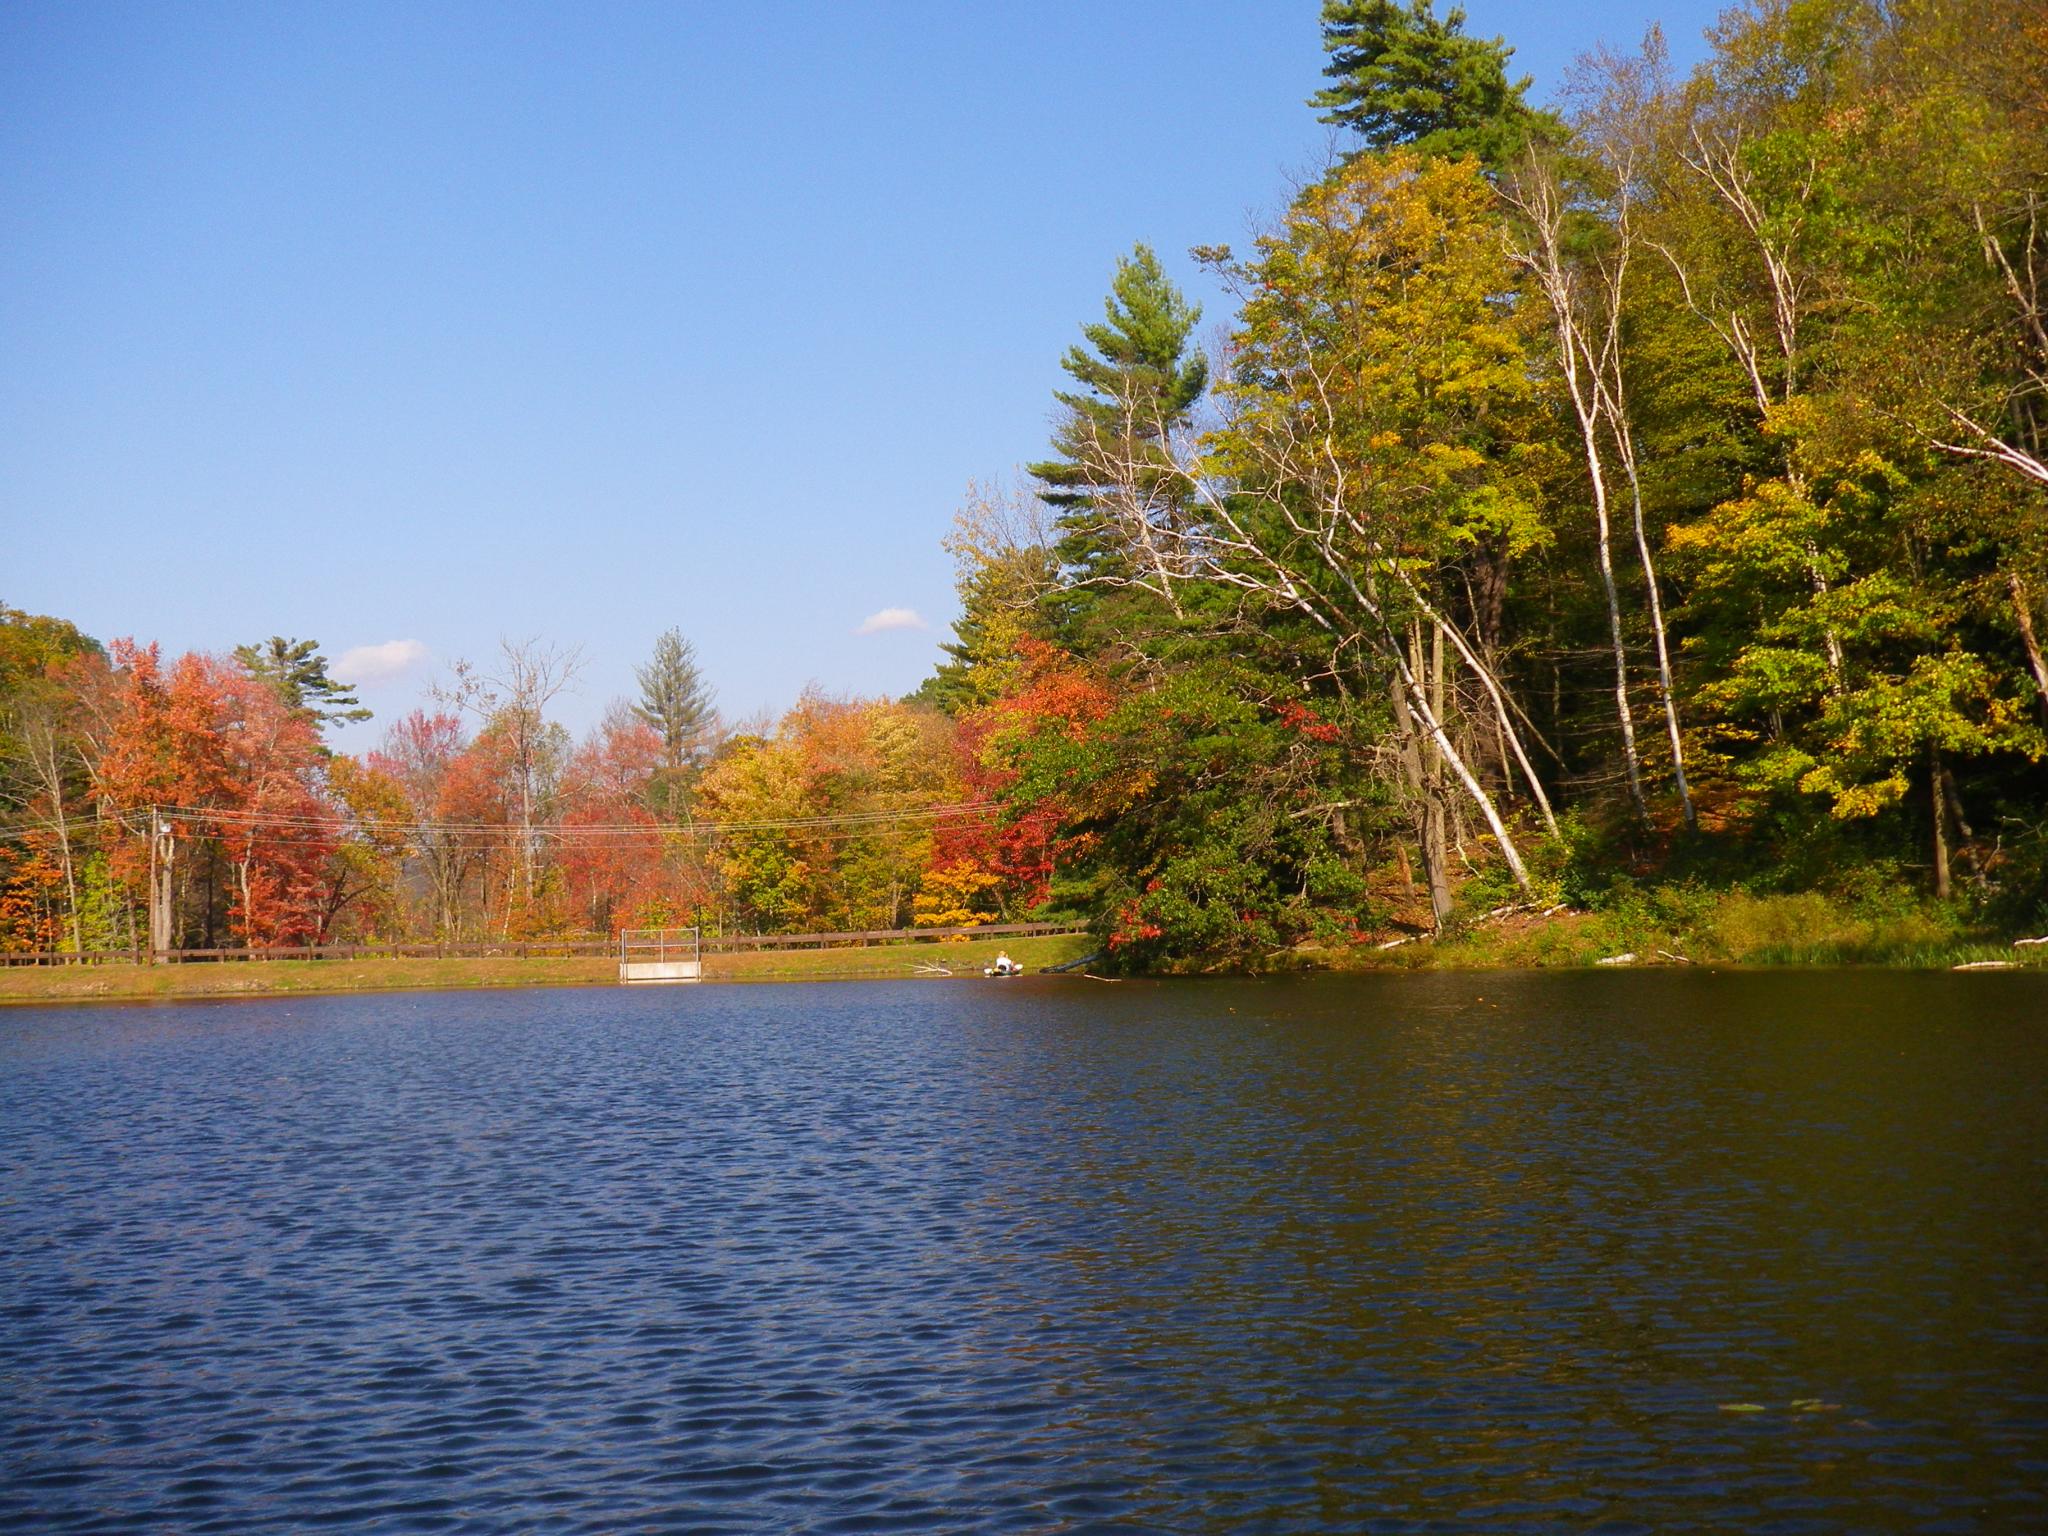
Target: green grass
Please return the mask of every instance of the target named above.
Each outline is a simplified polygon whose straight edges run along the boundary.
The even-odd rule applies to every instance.
[[[1597,910],[1513,915],[1504,920],[1467,923],[1438,938],[1422,938],[1391,950],[1360,947],[1296,950],[1293,963],[1310,968],[1471,970],[1594,966],[1603,958],[1633,952],[1636,965],[1695,964],[1770,967],[1870,966],[1940,970],[1975,961],[2014,962],[2030,970],[2048,971],[2048,945],[2014,949],[2010,936],[1974,929],[1955,907],[1908,900],[1870,905],[1818,894],[1767,895],[1673,886],[1625,890]],[[116,965],[0,969],[0,1003],[281,995],[353,991],[616,985],[616,963],[609,958],[465,958],[245,961],[148,967]],[[897,942],[866,947],[776,950],[707,956],[707,982],[785,982],[915,978],[920,966],[945,965],[958,977],[976,977],[1002,948],[1031,971],[1076,960],[1096,948],[1092,936],[1078,934],[960,942]]]
[[[918,942],[817,950],[788,950],[712,955],[705,961],[708,981],[771,981],[900,978],[916,976],[918,965],[945,965],[957,976],[979,974],[1003,950],[1030,971],[1079,959],[1099,946],[1088,933],[956,942]]]
[[[404,959],[233,961],[152,966],[122,964],[0,968],[0,1003],[230,997],[337,992],[616,984],[617,962],[605,957],[547,958],[465,957]]]

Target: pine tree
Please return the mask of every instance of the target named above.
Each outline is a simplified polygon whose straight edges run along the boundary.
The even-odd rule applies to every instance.
[[[673,627],[658,637],[650,663],[634,672],[642,690],[642,701],[633,708],[636,716],[658,731],[663,739],[665,767],[672,775],[691,767],[708,749],[715,720],[712,694],[696,663],[693,645]]]
[[[1310,105],[1324,109],[1320,120],[1352,128],[1374,152],[1405,146],[1424,156],[1473,156],[1492,169],[1508,164],[1533,139],[1562,137],[1562,126],[1554,115],[1527,106],[1528,77],[1510,82],[1506,70],[1513,51],[1501,38],[1483,39],[1464,33],[1465,12],[1454,6],[1439,20],[1430,0],[1413,0],[1405,7],[1390,0],[1324,0],[1321,26],[1323,46],[1331,58],[1323,73],[1334,82],[1311,98]]]
[[[1051,558],[1041,547],[1015,551],[962,573],[958,586],[962,613],[953,623],[954,639],[940,644],[945,658],[909,698],[955,716],[990,703],[1016,681],[1024,665],[1018,653],[1019,641],[1042,638],[1043,621],[1032,599],[1052,586]]]
[[[1153,568],[1159,556],[1144,546],[1150,523],[1182,516],[1187,494],[1164,446],[1167,436],[1182,426],[1209,382],[1208,360],[1189,340],[1200,314],[1165,275],[1154,252],[1142,243],[1117,265],[1103,321],[1082,327],[1086,344],[1069,347],[1061,366],[1079,387],[1055,393],[1062,412],[1052,442],[1057,457],[1026,467],[1042,486],[1041,497],[1057,514],[1053,553],[1064,578],[1051,598],[1053,627],[1063,645],[1084,653],[1099,649],[1118,627],[1108,614],[1127,608],[1115,589],[1133,582],[1161,597],[1169,586]]]
[[[954,716],[986,705],[1015,686],[1024,669],[1023,649],[1028,641],[1050,642],[1045,602],[1058,577],[1041,500],[1030,492],[971,482],[943,545],[954,558],[960,614],[953,624],[954,639],[940,646],[945,659],[909,698]]]
[[[318,641],[272,637],[262,645],[236,646],[235,659],[250,675],[268,684],[289,709],[325,723],[368,721],[374,712],[360,704],[352,686],[329,677],[327,659],[320,654]]]

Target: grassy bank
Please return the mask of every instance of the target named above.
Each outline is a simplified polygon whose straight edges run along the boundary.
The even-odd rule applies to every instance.
[[[367,991],[616,985],[617,963],[608,957],[463,957],[390,959],[242,961],[157,966],[113,965],[0,968],[0,1003],[231,997]],[[945,963],[957,975],[975,975],[1002,949],[1029,968],[1060,964],[1088,953],[1094,942],[1084,934],[938,944],[898,944],[859,948],[752,952],[707,956],[707,981],[775,981],[913,977],[919,964]]]
[[[890,944],[863,948],[808,949],[713,955],[707,959],[707,977],[719,981],[772,981],[901,978],[916,975],[918,966],[944,965],[956,976],[977,976],[1002,951],[1031,971],[1076,960],[1098,948],[1096,939],[1085,933],[943,943]]]
[[[1632,892],[1598,910],[1513,910],[1469,917],[1440,936],[1381,936],[1347,947],[1305,947],[1269,958],[1270,969],[1465,970],[1586,967],[1629,955],[1628,965],[1865,966],[1937,969],[1994,960],[2048,973],[2048,944],[2015,949],[2011,936],[1976,928],[1952,906],[1910,902],[1875,910],[1819,894],[1761,896],[1678,887]],[[113,965],[0,969],[0,1003],[229,997],[364,991],[616,985],[616,963],[609,958],[466,957],[438,959],[295,960],[154,966]],[[976,977],[1001,949],[1032,971],[1077,960],[1096,946],[1087,934],[944,943],[896,943],[853,948],[775,950],[707,956],[706,979],[711,982],[817,981],[914,978],[923,967],[943,965],[956,977]]]
[[[1420,937],[1382,949],[1372,942],[1348,949],[1307,951],[1306,961],[1339,969],[1493,969],[1594,966],[1626,955],[1632,965],[1700,964],[1811,967],[1865,966],[1934,969],[1991,961],[2048,969],[2048,945],[2014,947],[2016,935],[1987,929],[1953,904],[1908,900],[1860,904],[1818,893],[1764,895],[1675,886],[1622,892],[1594,910],[1507,911],[1468,918],[1437,938]]]

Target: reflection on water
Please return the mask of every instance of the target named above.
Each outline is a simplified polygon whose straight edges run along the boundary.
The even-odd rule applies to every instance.
[[[2048,1530],[2048,988],[2039,977],[1661,973],[1101,985],[1090,982],[548,992],[0,1013],[0,1524],[52,1530],[230,1530],[302,1525],[481,1530],[1846,1531]]]

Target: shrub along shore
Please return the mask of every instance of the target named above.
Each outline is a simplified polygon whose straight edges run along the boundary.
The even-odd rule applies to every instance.
[[[1860,904],[1817,893],[1766,895],[1665,885],[1610,893],[1596,910],[1508,906],[1453,926],[1440,936],[1389,936],[1335,953],[1327,961],[1337,968],[1485,969],[1665,965],[1813,968],[1859,966],[1931,969],[2000,965],[2048,971],[2048,946],[1971,921],[1954,904],[1906,897]],[[1308,963],[1322,963],[1329,952],[1309,951]]]

